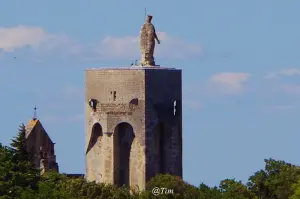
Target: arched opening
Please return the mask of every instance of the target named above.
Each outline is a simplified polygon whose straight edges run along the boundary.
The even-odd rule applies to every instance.
[[[130,153],[133,141],[135,137],[132,126],[130,124],[126,123],[119,123],[115,128],[113,137],[114,141],[114,184],[120,186],[125,185],[129,185],[130,179],[129,181],[130,175]]]
[[[103,140],[103,131],[102,127],[99,123],[95,123],[92,127],[91,130],[91,134],[89,140],[87,149],[86,154],[86,166],[87,170],[86,171],[86,176],[87,174],[89,180],[92,181],[100,182],[102,179],[103,170],[104,166],[104,155],[103,150],[105,146],[103,145],[105,144]]]
[[[86,153],[86,154],[95,146],[97,142],[100,144],[103,136],[103,133],[101,125],[98,123],[97,123],[92,127],[92,131],[88,147]]]

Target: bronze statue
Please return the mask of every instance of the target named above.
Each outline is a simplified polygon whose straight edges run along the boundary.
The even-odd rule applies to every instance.
[[[160,41],[157,36],[156,33],[155,29],[152,23],[151,24],[152,16],[148,15],[147,15],[145,23],[142,26],[140,32],[140,46],[141,56],[141,60],[139,64],[143,66],[155,66],[155,63],[153,55],[154,55],[155,41],[156,40],[159,45],[160,43]]]

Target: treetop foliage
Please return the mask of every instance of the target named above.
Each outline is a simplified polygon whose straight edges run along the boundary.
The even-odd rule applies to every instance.
[[[286,162],[272,159],[265,159],[265,168],[258,171],[248,178],[248,182],[245,184],[235,179],[223,179],[218,186],[210,187],[202,183],[197,187],[191,185],[178,177],[167,174],[160,174],[152,178],[146,185],[146,190],[140,192],[137,188],[119,187],[102,183],[88,182],[83,178],[71,178],[64,174],[60,174],[55,172],[47,172],[40,176],[40,170],[35,168],[31,161],[31,155],[26,152],[25,131],[25,126],[22,124],[19,129],[18,135],[13,139],[10,147],[4,146],[0,143],[0,199],[97,199],[149,199],[153,198],[170,199],[300,199],[300,167]],[[155,196],[152,191],[156,187],[172,190],[172,193],[166,193]]]

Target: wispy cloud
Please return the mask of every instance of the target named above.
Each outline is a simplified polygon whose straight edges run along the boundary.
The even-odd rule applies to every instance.
[[[300,75],[300,69],[296,68],[289,68],[287,69],[286,69],[274,72],[270,72],[266,74],[265,78],[270,79],[276,78],[280,76],[296,76]]]
[[[17,49],[26,47],[33,50],[34,54],[40,56],[50,56],[54,55],[65,56],[73,56],[77,58],[88,59],[139,59],[139,40],[138,36],[132,36],[116,37],[108,36],[103,39],[101,43],[94,42],[89,44],[81,43],[71,40],[66,34],[51,34],[38,27],[16,26],[18,27],[0,28],[0,49],[4,52],[11,52]],[[202,54],[202,50],[199,45],[185,42],[178,38],[173,37],[164,32],[158,33],[161,43],[156,49],[155,54],[159,57],[178,59],[187,59],[194,56],[198,56]]]
[[[64,34],[50,34],[45,32],[42,28],[37,27],[19,26],[14,27],[6,28],[0,28],[0,49],[4,52],[11,52],[17,49],[23,48],[25,47],[29,48],[33,50],[50,51],[54,51],[59,50],[63,46],[69,47],[73,47],[68,49],[71,52],[75,52],[77,46]]]
[[[96,49],[102,59],[108,59],[117,58],[122,59],[135,58],[139,59],[139,36],[134,36],[116,37],[108,36],[104,38],[104,39],[97,49]],[[184,59],[188,59],[188,58],[202,55],[202,50],[200,46],[196,44],[187,43],[178,38],[175,38],[169,35],[165,31],[157,33],[161,43],[160,45],[156,44],[155,55],[159,58]]]
[[[240,73],[222,72],[224,73],[219,73],[211,76],[209,79],[209,83],[211,87],[215,90],[219,91],[226,94],[235,94],[240,92],[243,90],[244,84],[249,78],[250,76],[250,74],[246,73]]]
[[[40,44],[47,41],[47,40],[51,39],[51,36],[46,34],[43,29],[35,27],[16,26],[18,27],[6,28],[0,28],[0,49],[1,49],[6,52],[13,51],[14,49],[21,48],[27,46],[34,48],[38,48]]]

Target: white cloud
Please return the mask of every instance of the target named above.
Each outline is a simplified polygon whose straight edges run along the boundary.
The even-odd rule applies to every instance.
[[[217,90],[223,93],[229,94],[233,94],[241,92],[243,88],[245,82],[249,79],[250,75],[251,74],[245,73],[235,73],[226,72],[222,73],[216,74],[210,77],[209,82],[212,87]]]
[[[129,58],[127,57],[137,58],[138,52],[138,42],[139,42],[137,37],[130,37],[132,36],[122,37],[119,38],[115,37],[107,36],[103,41],[101,46],[100,47],[99,51],[101,52],[102,56],[103,57],[108,58],[112,58],[116,57],[121,58]],[[104,49],[106,50],[101,50]]]
[[[4,28],[0,28],[0,49],[5,52],[13,51],[20,48],[27,47],[34,50],[34,53],[40,56],[45,55],[51,56],[55,54],[56,57],[58,55],[63,56],[73,56],[77,58],[92,59],[139,59],[139,40],[138,36],[113,37],[109,36],[105,37],[101,43],[84,44],[78,43],[73,41],[64,34],[50,34],[38,27],[16,26],[18,27]],[[158,58],[187,59],[190,57],[201,55],[202,51],[199,45],[195,44],[187,43],[177,38],[174,38],[163,32],[158,34],[162,44],[156,46],[155,54]]]
[[[17,48],[20,48],[25,46],[29,46],[35,48],[37,48],[41,43],[46,41],[47,39],[47,35],[44,31],[44,30],[40,28],[20,26],[16,26],[18,27],[8,28],[0,28],[0,48],[4,51],[6,52],[11,51]]]
[[[155,54],[159,58],[169,58],[184,59],[195,56],[199,56],[202,54],[202,50],[199,45],[187,43],[179,39],[171,37],[165,32],[158,32],[158,36],[162,44],[156,44]],[[135,58],[139,59],[139,36],[134,37],[130,36],[124,37],[113,37],[107,36],[103,41],[101,48],[102,55],[105,57],[130,58]]]
[[[42,28],[37,27],[15,26],[17,27],[5,28],[0,28],[0,49],[5,52],[9,52],[14,51],[14,50],[19,48],[28,47],[37,50],[37,49],[50,50],[56,50],[58,46],[66,46],[71,43],[67,36],[62,34],[58,35],[50,34],[46,33]]]
[[[300,69],[294,68],[289,68],[287,69],[286,69],[274,72],[271,72],[266,75],[265,78],[270,79],[275,78],[279,76],[293,76],[300,75]]]

